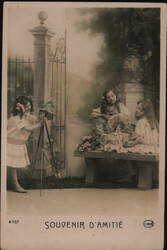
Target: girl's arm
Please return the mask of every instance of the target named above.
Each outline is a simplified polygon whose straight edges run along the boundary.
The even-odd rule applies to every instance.
[[[93,109],[91,113],[91,118],[96,118],[100,116],[101,116],[100,108],[95,108],[97,109]]]
[[[47,118],[45,117],[44,116],[42,120],[39,120],[41,121],[35,124],[36,125],[28,126],[24,126],[22,129],[28,132],[32,132],[33,130],[37,129],[43,125],[44,125],[45,121],[46,123]]]
[[[140,136],[136,137],[133,141],[133,139],[129,141],[125,141],[124,146],[125,147],[133,147],[139,144],[143,144],[143,140],[142,136]]]
[[[21,129],[24,131],[31,132],[36,129],[40,127],[41,125],[40,121],[39,123],[36,124],[32,126],[27,126],[26,128],[26,126]]]

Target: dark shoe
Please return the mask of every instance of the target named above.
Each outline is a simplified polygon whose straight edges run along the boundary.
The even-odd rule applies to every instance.
[[[20,186],[15,186],[13,189],[14,192],[23,193],[27,193],[27,190],[24,189]]]

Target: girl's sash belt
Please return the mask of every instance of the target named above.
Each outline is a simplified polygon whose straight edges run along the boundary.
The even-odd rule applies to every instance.
[[[10,144],[23,145],[25,144],[25,141],[11,138],[7,138],[7,142]]]

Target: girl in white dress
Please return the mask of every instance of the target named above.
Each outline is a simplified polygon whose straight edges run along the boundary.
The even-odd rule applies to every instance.
[[[10,167],[11,171],[11,178],[13,189],[13,191],[21,193],[26,193],[27,191],[23,189],[20,185],[18,181],[17,174],[17,169],[19,168],[23,168],[27,167],[30,163],[27,150],[26,144],[28,139],[30,135],[33,130],[40,127],[41,123],[37,121],[36,117],[32,115],[33,107],[33,105],[31,99],[25,96],[19,96],[16,100],[16,101],[13,108],[12,116],[8,119],[7,134],[7,166]]]
[[[158,149],[159,141],[159,125],[154,113],[152,104],[150,101],[140,100],[137,104],[135,115],[136,121],[136,128],[135,130],[136,134],[140,135],[139,141],[137,141],[143,148],[140,149],[143,150],[145,152],[149,151],[153,153],[157,153]]]
[[[150,101],[142,100],[137,103],[136,114],[135,112],[136,122],[136,128],[135,130],[136,134],[140,135],[140,137],[136,142],[136,147],[138,147],[138,151],[142,153],[151,153],[156,154],[158,153],[159,141],[159,125],[154,112],[152,103]],[[150,162],[146,164],[138,162],[139,172],[138,188],[145,190],[151,188],[152,188],[153,176],[153,174],[155,170],[155,164]],[[154,164],[154,168],[152,167]]]

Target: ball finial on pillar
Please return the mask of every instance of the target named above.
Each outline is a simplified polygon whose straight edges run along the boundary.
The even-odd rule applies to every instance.
[[[38,17],[40,21],[40,24],[43,25],[45,21],[48,17],[48,15],[45,11],[41,11],[40,13],[39,11]]]

